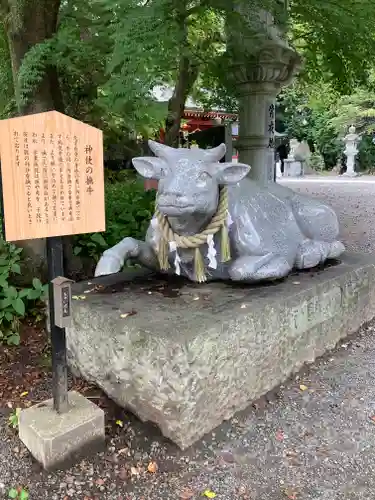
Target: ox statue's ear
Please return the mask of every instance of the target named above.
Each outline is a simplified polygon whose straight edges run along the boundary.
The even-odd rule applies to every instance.
[[[139,174],[148,179],[152,179],[159,180],[162,175],[162,171],[167,168],[165,161],[159,158],[155,157],[135,157],[132,161],[135,168]]]
[[[251,168],[249,165],[244,164],[240,163],[235,163],[228,162],[224,163],[220,163],[213,165],[212,172],[216,172],[216,177],[219,185],[226,185],[235,184],[242,180],[249,172]]]

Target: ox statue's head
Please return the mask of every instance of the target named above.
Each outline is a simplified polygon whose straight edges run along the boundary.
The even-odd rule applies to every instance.
[[[225,185],[236,184],[246,176],[250,169],[248,165],[237,163],[218,163],[226,151],[224,143],[216,148],[205,150],[195,148],[191,149],[175,149],[153,141],[149,141],[150,148],[157,157],[141,157],[132,159],[136,169],[144,178],[159,180],[157,202],[160,212],[166,216],[171,217],[194,215],[211,215],[215,213],[217,207],[219,195],[219,187]]]

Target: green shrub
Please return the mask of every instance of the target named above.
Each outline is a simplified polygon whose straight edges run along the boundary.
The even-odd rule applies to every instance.
[[[133,237],[137,239],[144,239],[149,224],[154,212],[155,202],[155,191],[145,191],[141,181],[126,182],[106,183],[106,231],[102,233],[98,233],[79,235],[74,238],[74,253],[79,256],[92,258],[97,262],[104,250],[117,244],[125,237]]]
[[[110,183],[115,183],[119,182],[123,183],[128,182],[132,182],[136,181],[137,177],[137,172],[133,169],[126,169],[115,171],[117,170],[111,170],[106,168],[104,171],[105,181],[105,182]]]
[[[32,288],[20,288],[14,285],[14,276],[21,273],[20,263],[21,264],[22,249],[18,248],[14,245],[6,242],[0,236],[0,343],[19,345],[19,332],[20,320],[26,315],[30,307],[34,306],[36,302],[43,299],[46,292],[46,288],[38,279],[34,278]]]
[[[359,145],[359,154],[357,160],[358,170],[363,171],[369,171],[369,173],[373,173],[375,168],[375,144],[372,142],[373,136],[368,135],[364,135]]]

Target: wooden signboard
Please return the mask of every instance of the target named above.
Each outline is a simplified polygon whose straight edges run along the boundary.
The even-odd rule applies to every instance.
[[[103,136],[100,130],[55,111],[43,113],[0,121],[0,154],[6,241],[13,241],[105,231],[103,147]]]

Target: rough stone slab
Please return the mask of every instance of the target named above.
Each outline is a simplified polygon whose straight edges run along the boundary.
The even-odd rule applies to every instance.
[[[167,286],[160,280],[114,284],[112,279],[109,289],[87,295],[86,299],[74,302],[74,327],[67,332],[70,366],[89,380],[94,382],[119,404],[130,409],[142,419],[155,422],[166,436],[184,449],[253,401],[284,381],[294,372],[335,346],[339,339],[357,331],[360,326],[375,316],[375,258],[359,255],[346,255],[343,263],[318,272],[311,272],[290,276],[285,282],[267,286],[246,287],[218,283],[202,285],[174,282]]]
[[[21,411],[19,418],[19,437],[37,461],[41,463],[45,469],[52,470],[68,466],[78,458],[103,447],[105,443],[104,412],[90,401],[78,393],[73,391],[69,395],[69,411],[60,415],[53,410],[53,403],[52,399]]]

